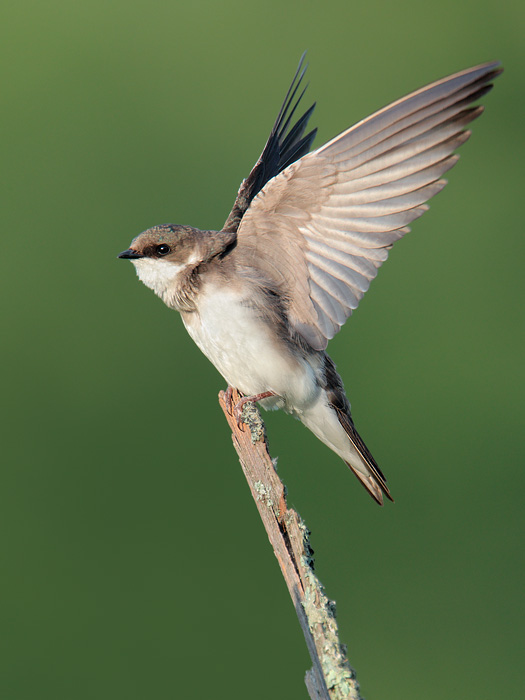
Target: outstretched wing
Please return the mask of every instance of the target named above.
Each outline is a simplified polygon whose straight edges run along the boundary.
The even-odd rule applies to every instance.
[[[391,104],[347,130],[320,148],[294,162],[267,183],[251,203],[239,226],[237,246],[233,252],[240,264],[254,268],[280,290],[286,301],[288,318],[295,330],[315,349],[323,350],[358,304],[394,242],[409,231],[408,224],[423,214],[428,207],[425,203],[445,186],[446,181],[439,178],[454,165],[458,157],[452,154],[471,134],[464,128],[484,110],[470,105],[491,90],[491,82],[501,71],[498,63],[488,63],[461,72],[431,84]]]
[[[233,207],[223,228],[224,232],[236,232],[245,212],[256,195],[260,192],[267,182],[309,151],[318,129],[311,130],[305,137],[304,132],[315,107],[315,103],[303,114],[290,129],[290,124],[296,110],[306,90],[306,85],[297,97],[307,67],[304,63],[305,52],[301,58],[296,72],[264,149],[256,164],[249,175],[242,183]]]

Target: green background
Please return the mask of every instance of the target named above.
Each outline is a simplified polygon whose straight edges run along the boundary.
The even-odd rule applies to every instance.
[[[338,459],[297,422],[282,414],[266,414],[271,446],[293,503],[311,528],[319,576],[338,605],[340,632],[367,699],[522,698],[524,605],[523,224],[524,4],[516,2],[312,2],[123,2],[56,2],[4,3],[1,25],[2,177],[2,459],[0,491],[0,697],[7,700],[215,698],[307,698],[302,678],[310,663],[292,605],[243,478],[216,397],[224,382],[186,335],[179,318],[138,281],[130,264],[115,258],[143,228],[170,221],[215,229],[224,222],[239,184],[259,155],[303,49],[309,49],[309,100],[317,100],[318,145],[377,108],[426,83],[479,62],[498,59],[506,66],[445,190],[396,248],[355,315],[330,347],[352,401],[357,426],[387,476],[397,503],[379,509]]]

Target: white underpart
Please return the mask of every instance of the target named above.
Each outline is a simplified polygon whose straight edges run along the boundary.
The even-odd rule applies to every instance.
[[[253,395],[272,390],[280,399],[266,399],[262,403],[265,408],[281,408],[298,415],[315,401],[320,392],[313,367],[305,360],[292,352],[257,315],[256,311],[243,303],[243,296],[235,289],[208,285],[199,292],[197,312],[183,318],[189,334],[201,350],[215,366],[229,385],[239,389],[244,395]]]
[[[196,311],[182,318],[192,339],[218,370],[229,385],[239,389],[244,395],[253,395],[272,390],[278,397],[263,400],[261,404],[265,409],[281,408],[297,417],[328,447],[363,474],[368,475],[369,471],[356,451],[341,425],[334,410],[328,403],[326,392],[320,388],[316,378],[316,367],[290,350],[257,315],[256,311],[243,302],[243,295],[235,289],[206,285],[198,295]],[[165,298],[180,272],[195,261],[191,259],[180,265],[160,259],[141,258],[133,261],[139,279],[160,297]],[[319,361],[319,356],[313,355],[312,362]]]
[[[370,471],[356,450],[338,419],[336,411],[329,404],[324,390],[316,401],[300,416],[302,422],[319,439],[343,459],[350,464],[358,471],[366,476],[370,476]]]
[[[281,398],[261,400],[263,408],[281,408],[297,417],[326,445],[363,474],[368,475],[370,471],[356,451],[339,421],[335,409],[329,405],[326,392],[320,388],[316,378],[316,368],[306,360],[292,352],[284,342],[280,342],[270,328],[258,318],[255,310],[243,303],[243,297],[237,290],[208,285],[198,295],[198,311],[183,318],[188,332],[201,350],[216,367],[228,383],[246,395],[254,395],[270,390]],[[319,355],[312,355],[312,362],[319,362]]]

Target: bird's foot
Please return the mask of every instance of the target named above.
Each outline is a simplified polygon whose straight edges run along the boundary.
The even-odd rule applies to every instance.
[[[230,412],[235,417],[238,427],[242,430],[242,424],[244,423],[242,415],[244,405],[249,402],[255,403],[261,400],[272,397],[277,395],[272,391],[267,391],[258,394],[244,397],[235,404]],[[226,391],[224,400],[227,406],[232,406],[232,399],[233,387],[229,386]]]

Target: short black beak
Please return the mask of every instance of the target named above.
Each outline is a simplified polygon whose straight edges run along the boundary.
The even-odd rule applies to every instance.
[[[118,258],[129,259],[139,259],[145,256],[142,256],[144,255],[138,253],[134,250],[132,248],[128,248],[128,249],[122,252],[118,255]]]

